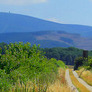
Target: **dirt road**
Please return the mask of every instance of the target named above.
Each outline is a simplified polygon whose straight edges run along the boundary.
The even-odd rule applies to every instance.
[[[77,88],[73,85],[71,79],[69,75],[69,70],[67,69],[66,71],[65,78],[67,82],[67,83],[72,90],[74,92],[78,92]]]
[[[92,86],[88,85],[83,79],[79,78],[78,74],[74,71],[72,71],[74,75],[80,83],[84,85],[90,92],[92,92]]]

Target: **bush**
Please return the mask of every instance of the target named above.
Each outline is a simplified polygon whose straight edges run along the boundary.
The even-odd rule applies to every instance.
[[[3,87],[4,91],[7,89],[7,90],[14,85],[15,85],[19,80],[22,85],[22,83],[26,84],[29,81],[31,81],[37,85],[40,83],[40,85],[44,84],[51,83],[53,82],[55,78],[53,76],[57,74],[58,68],[58,67],[62,66],[64,68],[65,65],[64,64],[62,61],[57,61],[57,60],[52,58],[48,60],[43,54],[40,50],[39,52],[39,46],[34,45],[32,46],[31,47],[30,43],[23,44],[22,42],[18,42],[20,43],[16,43],[12,44],[14,43],[9,44],[6,48],[5,46],[5,54],[2,54],[0,60],[0,89],[2,90]]]
[[[74,70],[77,70],[79,66],[82,66],[83,64],[84,59],[81,57],[79,57],[75,59],[74,66]]]
[[[86,69],[90,70],[88,69],[92,69],[92,58],[88,60],[86,68]]]

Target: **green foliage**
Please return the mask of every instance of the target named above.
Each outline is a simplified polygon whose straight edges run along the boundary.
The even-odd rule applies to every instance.
[[[74,65],[74,62],[75,58],[80,57],[82,56],[83,50],[77,48],[71,47],[65,48],[59,47],[55,47],[57,48],[46,48],[42,49],[44,48],[40,48],[38,49],[42,52],[43,51],[44,52],[46,53],[44,54],[47,58],[52,59],[50,58],[55,58],[55,59],[64,61],[66,63],[64,64],[70,65]],[[2,54],[6,53],[5,52],[4,46],[8,47],[9,46],[5,43],[0,43],[0,47],[2,48]],[[92,51],[89,51],[89,56],[92,56]],[[44,53],[41,53],[41,55],[42,54]]]
[[[92,57],[89,56],[87,60],[87,58],[79,57],[75,59],[75,63],[74,68],[75,70],[79,68],[78,67],[82,66],[83,67],[88,70],[91,69],[92,69]]]
[[[0,52],[0,53],[4,54],[5,52],[4,46],[7,46],[7,44],[3,42],[1,43],[0,44],[0,49],[1,47]],[[2,49],[3,50],[1,50],[1,49]]]
[[[19,83],[24,83],[25,85],[28,81],[32,81],[32,82],[37,84],[40,83],[40,85],[45,84],[47,84],[48,82],[52,83],[54,80],[53,76],[57,74],[58,68],[58,67],[62,67],[65,68],[65,64],[61,61],[60,60],[58,61],[55,59],[54,58],[48,59],[44,56],[42,51],[39,50],[39,45],[37,46],[35,45],[31,46],[30,43],[22,44],[24,43],[21,42],[17,43],[11,43],[7,46],[5,46],[5,54],[1,54],[0,61],[0,90],[2,90],[6,91],[7,88],[7,90],[14,85],[19,81],[21,82]]]
[[[2,91],[2,90],[7,91],[7,89],[11,87],[11,80],[9,79],[9,75],[6,74],[5,71],[0,69],[0,92]],[[6,90],[4,90],[4,89],[5,89]]]
[[[75,59],[74,71],[75,70],[77,70],[79,66],[82,66],[83,65],[83,61],[84,61],[83,57],[79,57]]]
[[[57,60],[61,60],[65,62],[65,64],[70,65],[74,65],[74,61],[76,57],[82,56],[82,52],[83,50],[72,47],[66,48],[56,47],[58,48],[46,48],[42,50],[45,52],[47,53],[45,53],[46,57],[50,59],[51,58],[56,58]]]
[[[88,63],[91,68],[92,68],[92,59],[90,59]]]
[[[92,56],[89,60],[88,58],[88,61],[86,65],[85,64],[85,68],[89,70],[90,69],[92,69]]]

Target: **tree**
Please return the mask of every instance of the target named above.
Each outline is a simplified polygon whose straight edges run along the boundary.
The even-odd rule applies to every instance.
[[[83,64],[84,59],[82,57],[78,57],[77,59],[76,57],[74,64],[75,62],[74,66],[74,70],[77,70],[79,66],[82,66]]]

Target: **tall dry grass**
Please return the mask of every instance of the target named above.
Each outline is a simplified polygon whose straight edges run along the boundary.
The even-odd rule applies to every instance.
[[[76,71],[80,77],[81,78],[90,85],[92,86],[92,72],[88,70],[84,70],[84,68],[82,68]],[[84,70],[84,71],[83,70]],[[83,72],[82,71],[83,71]]]
[[[47,88],[46,89],[47,85],[42,85],[38,84],[38,85],[34,83],[33,84],[30,80],[29,83],[28,81],[26,85],[22,83],[22,85],[20,82],[16,84],[13,88],[11,88],[9,92],[46,92]],[[45,88],[45,86],[46,86],[46,87]]]
[[[67,86],[65,78],[65,70],[61,69],[59,69],[58,73],[59,71],[59,73],[55,82],[55,83],[49,86],[46,92],[72,92],[70,88]]]
[[[26,85],[22,83],[21,84],[19,80],[18,83],[17,82],[13,88],[10,88],[12,89],[8,92],[72,92],[70,88],[67,86],[65,78],[65,70],[60,68],[58,72],[58,75],[54,77],[56,77],[56,80],[51,84],[52,83],[42,84],[37,84],[30,81],[29,82],[28,81]]]

